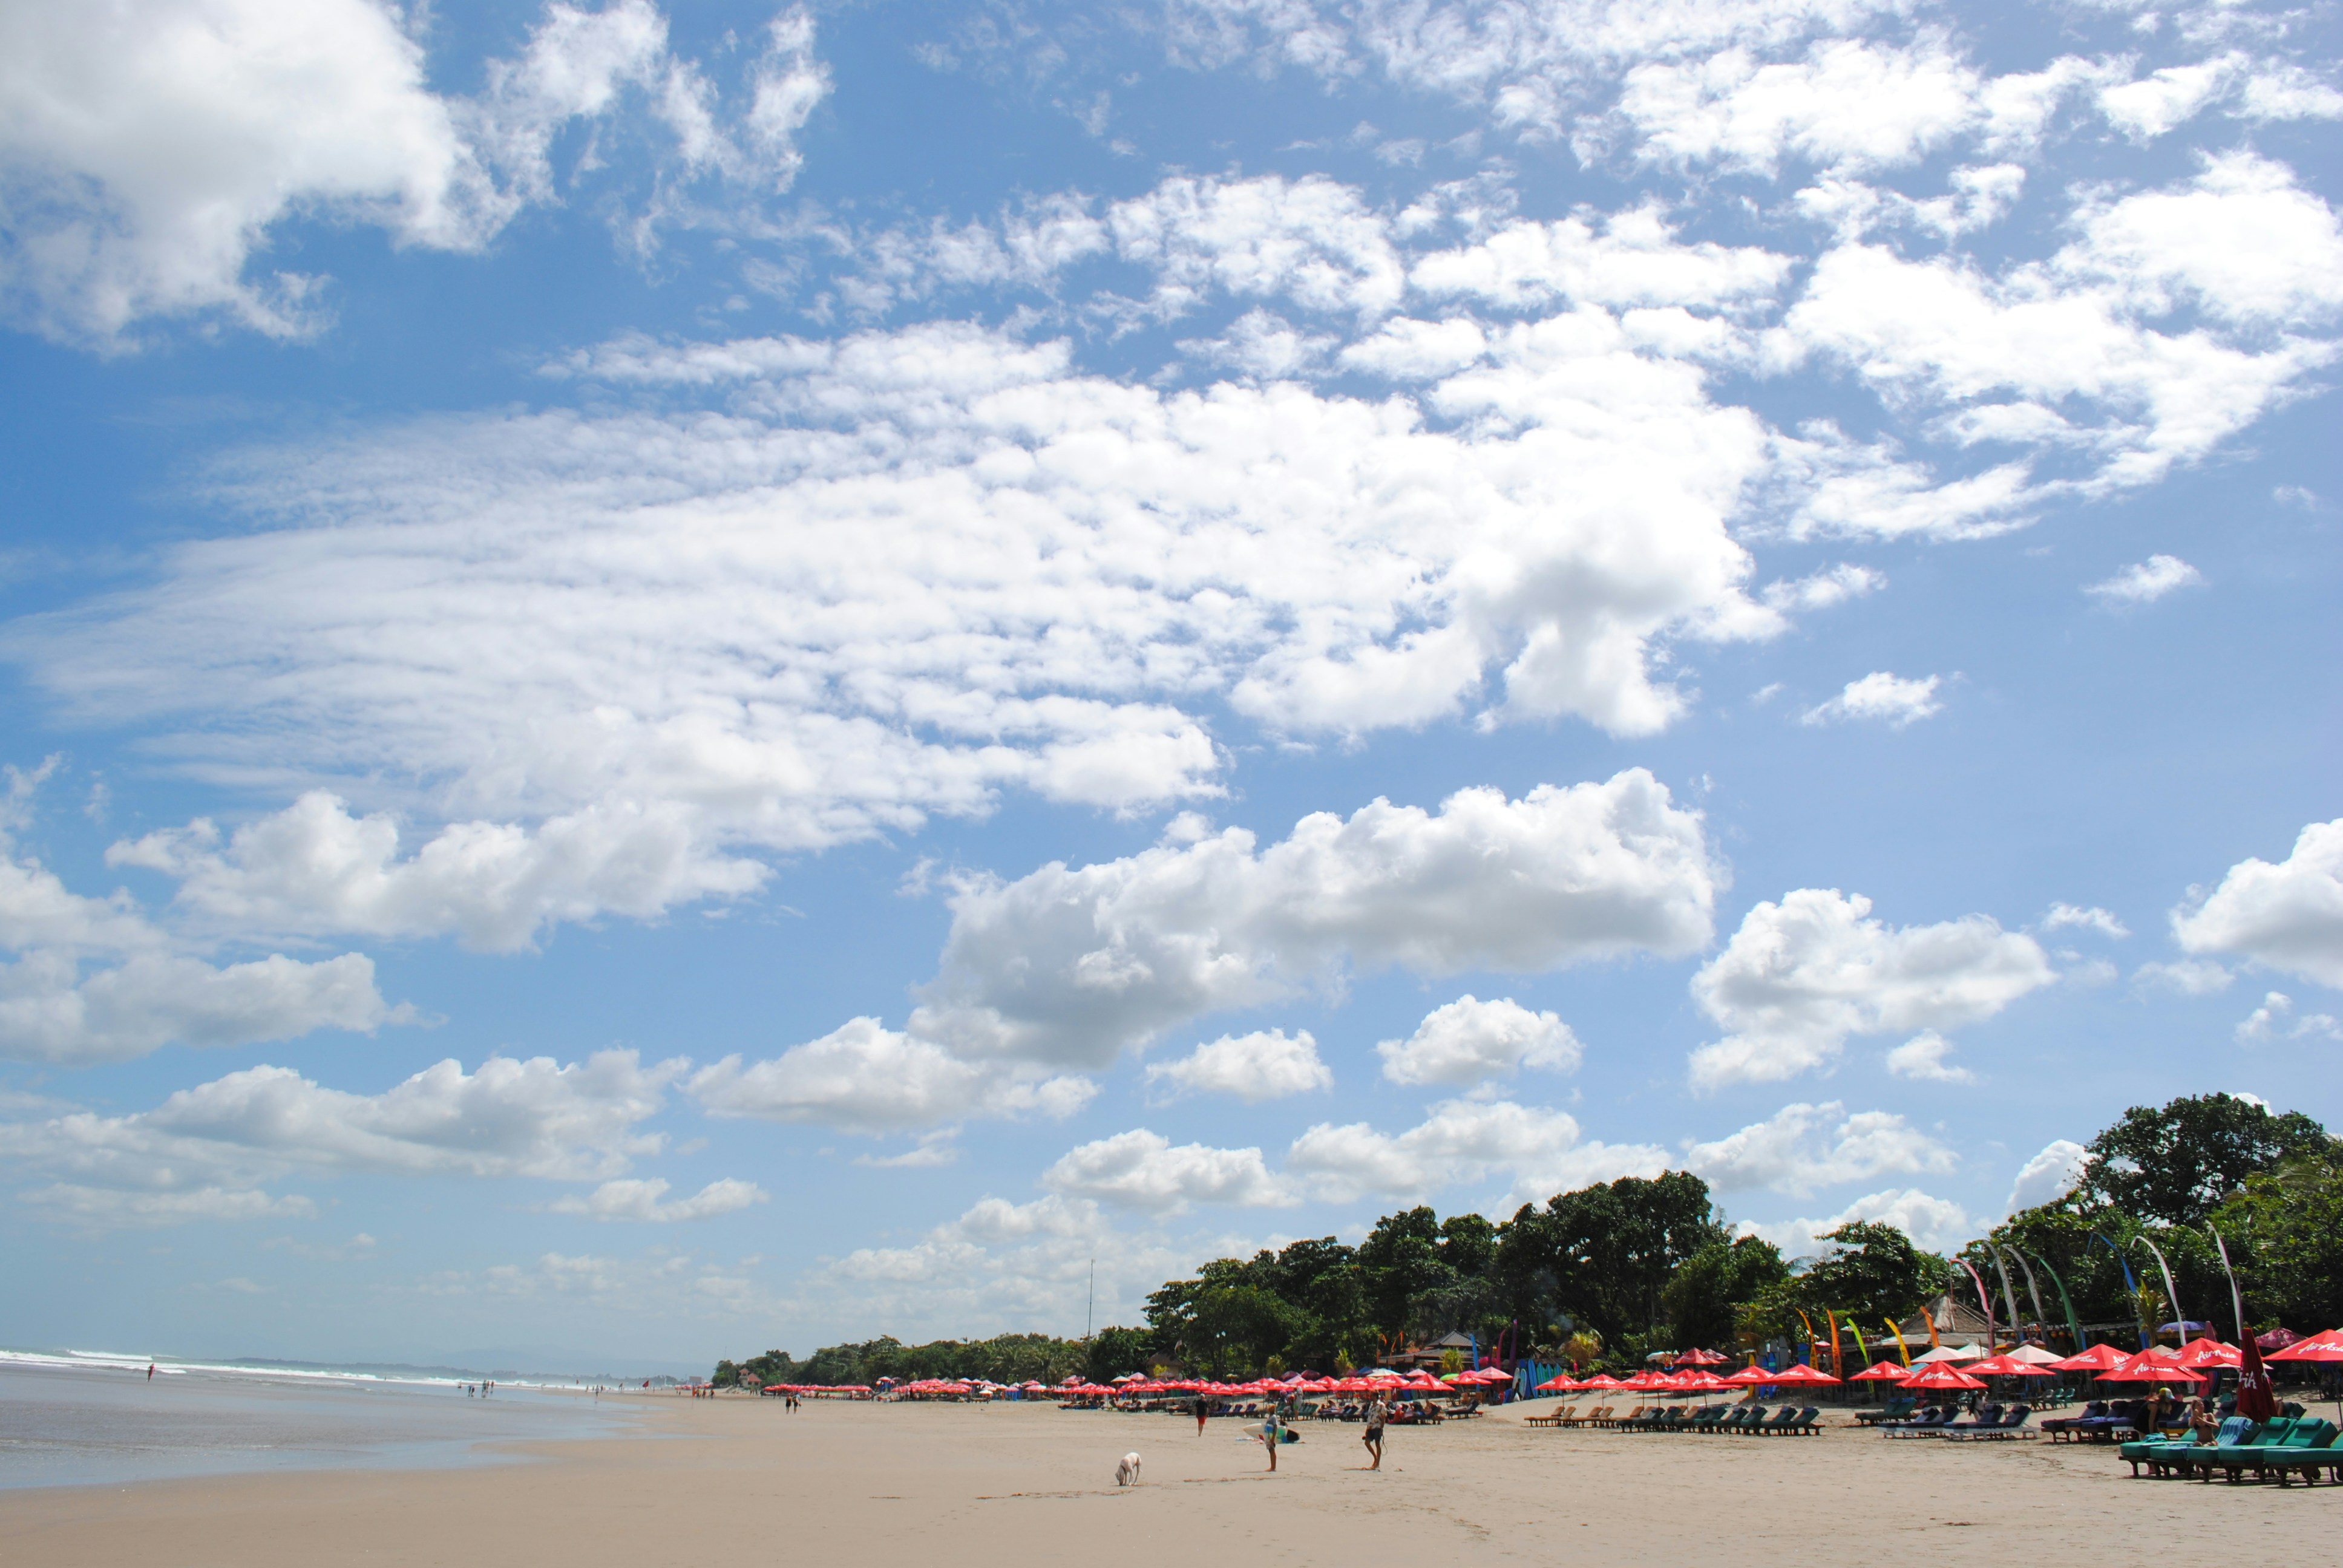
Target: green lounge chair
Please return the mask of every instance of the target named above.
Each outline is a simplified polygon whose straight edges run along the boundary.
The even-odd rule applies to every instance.
[[[1855,1425],[1868,1427],[1883,1422],[1903,1420],[1911,1415],[1917,1407],[1917,1400],[1912,1396],[1898,1396],[1878,1410],[1855,1412],[1853,1418]]]
[[[2249,1470],[2257,1479],[2267,1479],[2272,1461],[2284,1458],[2289,1452],[2300,1453],[2331,1443],[2332,1423],[2303,1418],[2278,1417],[2268,1422],[2251,1442],[2222,1447],[2217,1445],[2185,1457],[2193,1467],[2202,1466],[2204,1480],[2210,1481],[2213,1471],[2219,1471],[2226,1481],[2235,1483]]]
[[[1740,1408],[1742,1420],[1731,1429],[1737,1434],[1746,1434],[1756,1431],[1761,1427],[1768,1413],[1767,1408],[1759,1403]]]
[[[2134,1477],[2138,1476],[2144,1464],[2152,1477],[2177,1473],[2187,1467],[2192,1452],[2208,1447],[2236,1447],[2254,1442],[2258,1424],[2247,1417],[2231,1417],[2222,1422],[2213,1445],[2201,1444],[2194,1442],[2132,1441],[2120,1444],[2119,1456],[2132,1464]]]
[[[1795,1423],[1800,1414],[1798,1407],[1785,1405],[1774,1419],[1752,1429],[1762,1435],[1775,1435],[1786,1431]]]
[[[1685,1431],[1703,1432],[1715,1429],[1726,1414],[1726,1406],[1706,1406],[1692,1417],[1685,1424]]]

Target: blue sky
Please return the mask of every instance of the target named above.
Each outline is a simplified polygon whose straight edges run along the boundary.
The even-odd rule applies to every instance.
[[[1891,1217],[1944,1248],[2061,1189],[2079,1144],[2129,1104],[2224,1088],[2332,1120],[2343,953],[2333,377],[2343,305],[2333,18],[2273,5],[1960,7],[1837,0],[1604,4],[689,6],[139,1],[106,15],[0,5],[0,305],[5,322],[0,699],[9,738],[0,944],[0,1338],[28,1344],[426,1359],[486,1347],[676,1361],[860,1336],[1081,1330],[1095,1259],[1098,1322],[1132,1321],[1155,1283],[1221,1251],[1362,1227],[1406,1202],[1490,1212],[1617,1174],[1698,1170],[1733,1217],[1799,1251],[1842,1217]]]

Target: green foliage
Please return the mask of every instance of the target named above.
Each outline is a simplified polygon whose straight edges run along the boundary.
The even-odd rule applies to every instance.
[[[2145,1222],[2196,1226],[2257,1174],[2305,1157],[2332,1158],[2335,1141],[2318,1122],[2298,1111],[2277,1116],[2261,1105],[2224,1093],[2178,1098],[2159,1108],[2134,1107],[2090,1142],[2082,1184],[2100,1202]]]
[[[1774,1244],[1755,1237],[1744,1237],[1729,1243],[1719,1241],[1704,1248],[1674,1269],[1662,1292],[1662,1308],[1684,1343],[1710,1347],[1734,1344],[1741,1336],[1739,1319],[1744,1306],[1756,1300],[1763,1290],[1790,1279],[1787,1265]]]
[[[1673,1271],[1705,1248],[1727,1241],[1727,1231],[1713,1211],[1706,1183],[1688,1172],[1670,1171],[1655,1179],[1627,1178],[1556,1196],[1541,1208],[1523,1206],[1499,1237],[1497,1270],[1516,1310],[1537,1307],[1549,1293],[1554,1308],[1615,1344],[1625,1332],[1648,1332],[1664,1319],[1663,1291]]]
[[[2343,1161],[2329,1153],[2304,1158],[2253,1176],[2211,1218],[2229,1245],[2249,1323],[2283,1323],[2307,1332],[2343,1324]]]
[[[1144,1329],[1117,1326],[1101,1330],[1091,1338],[1082,1372],[1093,1382],[1104,1383],[1129,1372],[1147,1372],[1159,1358],[1152,1333]]]
[[[1918,1248],[1899,1229],[1884,1223],[1859,1221],[1840,1226],[1824,1237],[1838,1248],[1796,1278],[1795,1300],[1811,1314],[1825,1311],[1852,1314],[1866,1325],[1905,1316],[1946,1289],[1950,1270],[1945,1259]]]

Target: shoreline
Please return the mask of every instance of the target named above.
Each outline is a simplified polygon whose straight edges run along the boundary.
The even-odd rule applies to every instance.
[[[1527,1428],[1519,1405],[1468,1421],[1393,1432],[1383,1473],[1368,1473],[1353,1424],[1311,1422],[1267,1474],[1260,1447],[1217,1422],[1200,1439],[1187,1419],[1027,1405],[815,1404],[789,1413],[770,1401],[682,1399],[639,1392],[623,1399],[646,1430],[621,1435],[488,1444],[505,1461],[455,1469],[317,1471],[17,1491],[0,1500],[0,1556],[43,1568],[434,1563],[509,1556],[594,1568],[828,1549],[881,1558],[947,1551],[979,1568],[1113,1553],[1135,1568],[1230,1550],[1380,1563],[1592,1556],[1604,1563],[1673,1564],[1724,1547],[1966,1563],[1982,1553],[2094,1550],[2137,1539],[2171,1549],[2321,1556],[2343,1514],[2343,1489],[2132,1482],[2112,1447],[1899,1442],[1835,1425],[1814,1439],[1745,1439]],[[1116,1487],[1114,1463],[1128,1450],[1142,1455],[1141,1485]]]

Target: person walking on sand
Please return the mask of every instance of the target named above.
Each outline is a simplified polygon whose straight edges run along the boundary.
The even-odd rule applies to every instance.
[[[1200,1392],[1193,1399],[1193,1412],[1197,1424],[1197,1434],[1201,1437],[1204,1431],[1208,1412],[1207,1402]]]
[[[1269,1416],[1261,1425],[1261,1437],[1268,1454],[1268,1471],[1273,1474],[1278,1469],[1278,1451],[1281,1439],[1280,1422],[1277,1407],[1272,1404]]]
[[[1371,1471],[1379,1471],[1383,1455],[1384,1429],[1388,1413],[1388,1408],[1384,1396],[1377,1392],[1365,1412],[1365,1430],[1363,1435],[1363,1442],[1372,1455]]]

